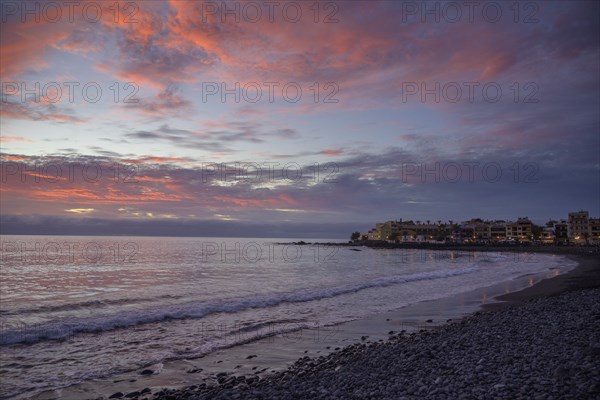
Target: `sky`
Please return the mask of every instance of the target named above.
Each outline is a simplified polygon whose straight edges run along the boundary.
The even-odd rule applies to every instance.
[[[582,209],[600,217],[600,28],[600,3],[591,1],[496,2],[334,1],[174,1],[67,2],[5,1],[1,3],[0,71],[2,84],[0,105],[1,207],[2,233],[122,234],[291,237],[348,237],[353,230],[367,232],[375,223],[393,219],[459,221],[474,218],[512,220],[526,216],[539,223]]]

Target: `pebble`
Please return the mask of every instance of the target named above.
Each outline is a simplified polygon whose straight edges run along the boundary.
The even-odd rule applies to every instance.
[[[575,399],[600,398],[600,373],[598,355],[600,339],[600,321],[596,307],[600,302],[600,289],[585,289],[504,308],[494,312],[480,312],[438,330],[421,332],[380,343],[356,343],[326,356],[315,358],[303,357],[285,371],[274,372],[261,378],[257,376],[249,376],[243,381],[223,376],[221,383],[182,389],[164,390],[147,394],[154,400],[185,399],[340,399],[355,398],[388,399],[416,398],[431,399]],[[122,398],[124,394],[118,391],[110,398]]]

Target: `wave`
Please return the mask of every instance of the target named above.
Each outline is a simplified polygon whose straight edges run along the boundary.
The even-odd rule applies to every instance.
[[[169,320],[188,319],[198,319],[214,313],[234,313],[249,309],[273,307],[285,303],[294,303],[314,301],[352,293],[371,288],[390,286],[425,280],[442,279],[472,273],[478,270],[477,265],[449,270],[417,273],[408,275],[389,276],[349,285],[325,288],[307,289],[289,293],[275,293],[267,295],[239,298],[220,299],[211,301],[193,301],[185,303],[165,305],[154,309],[141,309],[134,311],[125,311],[117,314],[78,318],[67,318],[16,329],[3,330],[0,335],[0,345],[9,345],[23,343],[34,343],[45,340],[59,340],[69,338],[76,334],[83,333],[97,333],[132,326]]]
[[[41,306],[32,308],[25,308],[10,310],[0,310],[0,315],[22,315],[35,313],[52,312],[68,311],[80,309],[103,308],[108,306],[119,305],[136,304],[146,302],[154,302],[160,299],[178,299],[184,296],[168,295],[163,295],[150,298],[125,298],[115,299],[95,300],[73,303]]]

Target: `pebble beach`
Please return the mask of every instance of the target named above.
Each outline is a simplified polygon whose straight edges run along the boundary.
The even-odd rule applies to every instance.
[[[580,266],[572,272],[540,283],[526,290],[501,297],[503,301],[458,321],[451,321],[444,325],[411,333],[403,332],[389,332],[389,340],[372,342],[366,337],[359,343],[348,346],[326,356],[300,358],[286,370],[268,375],[239,375],[229,371],[220,372],[211,379],[183,388],[146,389],[127,393],[115,392],[110,398],[165,399],[595,399],[600,397],[600,292],[596,257],[579,257]]]

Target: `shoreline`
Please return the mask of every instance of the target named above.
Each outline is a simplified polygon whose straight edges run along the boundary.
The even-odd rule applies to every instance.
[[[280,348],[271,354],[268,345],[265,353],[265,343],[272,339],[266,338],[213,353],[199,359],[180,361],[175,369],[160,367],[160,374],[149,377],[140,377],[137,372],[118,380],[106,380],[98,386],[98,382],[78,385],[60,391],[47,392],[34,398],[43,399],[62,397],[74,399],[96,397],[105,399],[114,395],[132,398],[168,398],[174,393],[186,399],[187,392],[200,390],[214,393],[230,390],[231,384],[242,378],[253,384],[265,384],[281,374],[289,374],[294,365],[293,361],[299,358],[313,360],[324,357],[338,357],[356,346],[392,343],[395,339],[409,335],[426,335],[430,332],[446,329],[450,326],[478,315],[480,311],[500,311],[514,305],[527,303],[529,299],[547,297],[589,286],[600,287],[600,269],[595,267],[598,256],[567,256],[571,260],[577,262],[577,266],[570,271],[551,278],[539,277],[540,281],[529,287],[525,285],[521,288],[506,294],[499,294],[489,299],[489,303],[482,302],[477,296],[455,296],[465,303],[457,308],[455,304],[439,302],[454,312],[449,325],[446,319],[436,318],[435,323],[424,323],[430,312],[434,312],[437,318],[445,312],[434,300],[420,303],[415,307],[408,306],[395,312],[384,312],[370,318],[342,323],[346,332],[329,342],[322,341],[300,340],[296,343],[284,343],[292,350]],[[245,362],[248,354],[259,354],[258,358]],[[287,352],[287,360],[295,354],[291,362],[282,359],[281,354]],[[279,338],[275,338],[270,342],[272,348]],[[203,372],[189,374],[196,369]],[[485,294],[487,288],[482,288]],[[129,383],[136,380],[135,384]]]
[[[421,379],[407,388],[394,382],[393,391],[380,389],[382,384],[389,386],[390,377],[367,378],[365,383],[376,382],[367,389],[353,380],[358,378],[365,381],[364,367],[370,367],[373,372],[389,372],[390,363],[402,364],[398,360],[387,356],[390,351],[400,349],[402,357],[410,354],[406,371],[410,375],[416,375],[410,365],[419,365],[421,361],[440,374],[447,371],[435,367],[439,361],[433,351],[440,349],[434,345],[430,347],[427,342],[440,342],[443,349],[448,351],[448,336],[459,334],[464,339],[464,331],[476,325],[474,333],[482,333],[483,340],[475,343],[486,347],[494,343],[488,343],[490,336],[485,333],[491,325],[500,332],[513,323],[509,330],[516,335],[523,325],[515,325],[511,314],[524,314],[523,322],[529,322],[545,312],[545,323],[562,315],[564,325],[568,325],[570,317],[551,308],[556,305],[569,308],[583,296],[586,302],[579,310],[586,310],[600,299],[600,269],[597,257],[568,257],[578,262],[578,266],[565,274],[543,280],[528,288],[496,297],[499,302],[483,306],[484,312],[477,312],[457,322],[447,324],[435,331],[425,330],[407,335],[399,334],[382,343],[356,344],[316,360],[305,356],[286,371],[274,374],[253,386],[237,378],[227,378],[213,388],[199,386],[178,391],[164,390],[155,395],[154,399],[179,398],[246,398],[280,396],[295,398],[299,395],[320,398],[349,398],[358,394],[379,397],[382,393],[396,396],[401,393],[408,398],[452,398],[457,394],[459,399],[496,397],[527,398],[575,398],[586,396],[600,395],[600,370],[597,366],[600,359],[600,313],[589,310],[587,317],[593,316],[593,325],[589,324],[579,339],[585,339],[587,333],[597,336],[586,343],[575,343],[565,363],[554,363],[557,354],[540,355],[540,361],[547,369],[538,377],[523,379],[520,372],[503,374],[499,378],[484,370],[491,367],[485,357],[472,351],[477,363],[473,363],[474,375],[467,375],[466,383],[473,386],[444,387],[444,376],[434,377],[416,372]],[[542,345],[559,344],[561,355],[569,351],[559,339]],[[524,371],[534,375],[525,357],[521,362]],[[373,358],[387,363],[388,368],[378,368]],[[340,378],[340,371],[360,371],[348,374],[350,379]],[[454,343],[461,351],[465,350],[460,340]],[[462,356],[457,362],[464,365],[465,361]],[[478,381],[487,381],[492,383],[485,386]],[[527,386],[520,388],[516,381]],[[515,338],[501,344],[501,348]],[[582,348],[584,352],[583,357],[579,357]],[[532,340],[526,346],[534,345]],[[539,328],[534,322],[533,329]],[[534,335],[540,332],[527,332]]]
[[[315,358],[303,357],[285,371],[276,372],[263,378],[222,375],[217,385],[198,384],[182,389],[163,389],[153,395],[152,399],[225,398],[384,398],[480,399],[487,398],[543,399],[554,398],[590,398],[600,393],[600,315],[594,308],[600,299],[600,269],[597,265],[598,257],[568,257],[579,262],[574,269],[557,277],[543,280],[528,288],[496,297],[498,301],[482,307],[484,310],[438,327],[408,334],[403,332],[393,335],[386,341],[355,343],[328,355]]]
[[[366,240],[368,241],[344,242],[282,242],[276,244],[285,245],[310,246],[316,245],[321,246],[348,247],[366,247],[376,249],[405,249],[428,250],[464,251],[471,252],[506,252],[529,253],[540,253],[562,255],[600,255],[600,246],[593,246],[589,245],[581,246],[532,245],[490,244],[467,244],[435,243],[429,243],[393,242]]]
[[[600,267],[597,266],[600,262],[600,257],[596,255],[583,255],[570,255],[566,258],[577,262],[578,264],[574,269],[568,272],[549,279],[545,279],[532,286],[519,291],[513,292],[495,297],[496,303],[484,304],[482,308],[486,311],[498,310],[504,307],[509,306],[522,304],[528,301],[541,298],[556,296],[562,293],[577,290],[600,288]]]

